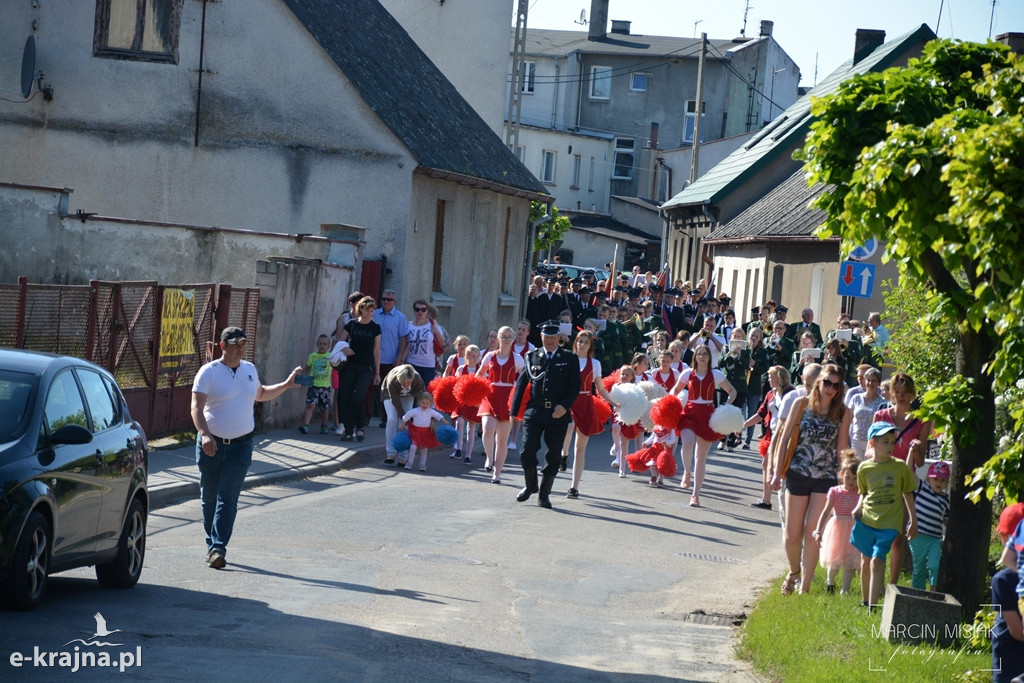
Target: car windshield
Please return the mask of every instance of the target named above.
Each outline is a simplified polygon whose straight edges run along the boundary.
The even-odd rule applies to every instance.
[[[29,420],[29,403],[37,378],[34,374],[7,370],[0,370],[0,443],[7,443],[12,441],[23,432]]]

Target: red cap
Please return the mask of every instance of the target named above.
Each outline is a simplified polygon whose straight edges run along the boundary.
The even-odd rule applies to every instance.
[[[998,533],[1009,536],[1014,533],[1018,524],[1024,517],[1024,503],[1016,503],[1006,507],[1001,514],[997,526]]]

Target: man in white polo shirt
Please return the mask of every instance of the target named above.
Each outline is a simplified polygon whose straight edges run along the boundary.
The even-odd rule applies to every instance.
[[[255,365],[243,359],[247,337],[239,327],[228,327],[222,331],[220,339],[221,357],[202,366],[194,379],[191,407],[191,413],[197,432],[196,458],[200,473],[200,492],[207,549],[206,561],[209,567],[221,570],[226,564],[226,547],[231,535],[242,485],[252,458],[252,440],[254,428],[254,402],[271,400],[291,388],[300,387],[294,380],[304,371],[301,366],[295,368],[284,382],[269,386],[261,386]]]

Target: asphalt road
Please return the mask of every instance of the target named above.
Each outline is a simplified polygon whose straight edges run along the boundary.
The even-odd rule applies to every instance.
[[[225,571],[207,569],[198,501],[190,501],[150,513],[148,550],[141,584],[129,591],[101,590],[88,568],[53,577],[44,605],[35,613],[0,612],[0,679],[56,680],[72,675],[67,668],[37,666],[30,660],[34,649],[73,653],[75,639],[89,640],[99,611],[121,647],[90,648],[142,657],[122,674],[131,679],[434,681],[757,680],[733,655],[736,622],[783,563],[777,513],[748,507],[758,492],[759,458],[749,451],[713,454],[700,509],[688,508],[689,493],[674,486],[653,490],[641,474],[622,479],[608,467],[608,437],[593,438],[579,500],[564,499],[569,473],[558,475],[551,510],[513,500],[523,478],[517,463],[507,467],[500,487],[490,483],[479,455],[474,468],[433,451],[425,474],[375,464],[321,478],[244,491]],[[108,680],[111,670],[85,667],[73,677]],[[29,656],[19,669],[9,665],[13,651]]]

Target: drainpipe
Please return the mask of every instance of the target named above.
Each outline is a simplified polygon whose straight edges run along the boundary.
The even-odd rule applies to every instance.
[[[709,246],[702,238],[701,260],[709,267],[707,281],[709,290],[711,289],[714,272],[714,262],[708,255]],[[703,215],[713,223],[714,223],[714,219],[708,209],[708,205],[706,203],[701,205]]]
[[[582,96],[585,78],[584,67],[582,56],[578,49],[576,52],[579,77],[578,80],[579,84],[578,89],[577,107],[575,125],[575,130],[579,131],[580,127],[582,102]]]
[[[554,65],[556,73],[555,78],[555,88],[552,108],[551,121],[551,128],[556,128],[556,121],[558,106],[558,102],[560,79],[560,74],[559,57],[554,57]]]
[[[204,69],[205,26],[207,0],[202,0],[201,27],[201,35],[200,42],[196,110],[194,134],[194,146],[198,148],[199,140],[199,132],[201,105],[201,101],[202,81]]]

